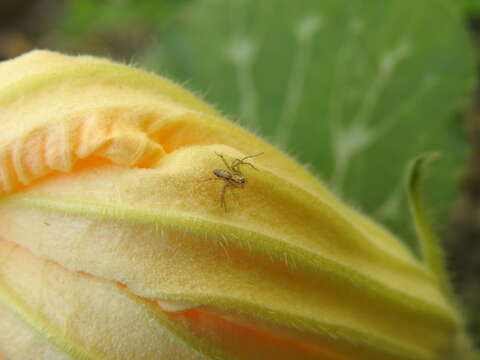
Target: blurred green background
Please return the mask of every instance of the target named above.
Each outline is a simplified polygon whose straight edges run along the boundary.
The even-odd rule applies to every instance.
[[[424,186],[431,218],[445,242],[457,290],[468,307],[469,324],[478,335],[480,331],[480,169],[480,110],[476,71],[480,38],[480,0],[260,0],[114,0],[104,1],[82,0],[1,0],[0,5],[0,57],[5,60],[37,47],[77,54],[90,54],[109,57],[163,74],[185,85],[233,120],[254,131],[304,163],[347,202],[377,219],[416,251],[415,236],[407,210],[404,184],[407,165],[416,155],[429,151],[439,151],[443,156],[428,168]]]

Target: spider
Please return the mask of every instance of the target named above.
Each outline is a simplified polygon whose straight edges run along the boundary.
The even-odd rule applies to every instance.
[[[216,176],[216,179],[224,180],[225,184],[222,189],[221,198],[221,203],[226,213],[227,210],[225,198],[226,188],[240,188],[244,186],[247,182],[247,180],[242,173],[240,169],[240,165],[247,165],[258,171],[258,169],[251,163],[244,161],[248,159],[259,156],[263,154],[263,152],[260,153],[246,156],[240,159],[238,158],[234,159],[229,165],[225,158],[222,154],[214,153],[221,158],[227,170],[223,169],[215,169],[211,172]]]

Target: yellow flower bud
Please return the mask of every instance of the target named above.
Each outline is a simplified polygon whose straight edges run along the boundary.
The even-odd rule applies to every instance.
[[[394,236],[338,200],[307,171],[272,146],[225,119],[213,109],[174,83],[131,67],[92,57],[71,57],[44,51],[36,51],[0,64],[0,314],[0,354],[9,359],[224,359],[441,360],[449,353],[460,332],[460,318],[433,275]]]

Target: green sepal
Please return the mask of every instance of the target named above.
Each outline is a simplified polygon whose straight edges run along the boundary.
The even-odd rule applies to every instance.
[[[440,285],[446,296],[451,298],[453,293],[451,283],[446,268],[444,253],[437,235],[435,234],[424,203],[421,186],[425,167],[430,161],[439,157],[439,153],[432,152],[423,154],[414,159],[410,164],[407,176],[407,193],[410,212],[415,226],[415,230],[418,238],[421,260],[432,272],[436,277]]]

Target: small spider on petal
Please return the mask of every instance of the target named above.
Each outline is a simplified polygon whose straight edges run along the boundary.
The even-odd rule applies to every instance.
[[[229,165],[225,158],[222,154],[216,153],[222,160],[224,164],[227,169],[215,169],[211,172],[216,176],[217,179],[223,180],[225,184],[222,190],[221,197],[221,203],[226,213],[227,209],[225,198],[226,188],[240,188],[244,186],[247,182],[247,180],[244,176],[240,169],[240,165],[247,165],[258,171],[258,169],[251,163],[244,161],[248,159],[259,156],[263,154],[263,152],[260,153],[246,156],[240,159],[238,158],[234,159]],[[211,180],[217,180],[215,179],[208,179]]]

